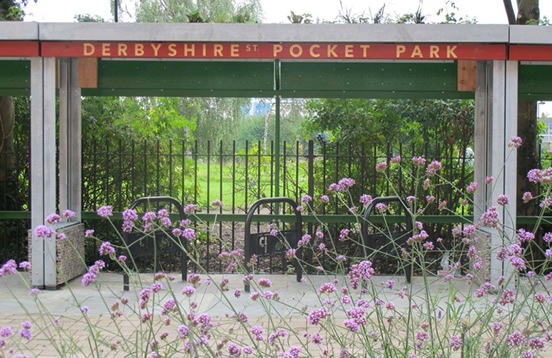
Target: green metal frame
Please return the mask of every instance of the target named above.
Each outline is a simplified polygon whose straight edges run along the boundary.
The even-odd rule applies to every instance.
[[[30,95],[30,60],[0,60],[0,95]]]
[[[467,99],[474,98],[474,92],[457,92],[457,64],[453,62],[442,63],[362,62],[250,61],[172,61],[99,60],[98,73],[98,88],[84,88],[81,93],[85,96],[171,96],[194,97],[271,97],[279,95],[283,98],[452,98]],[[552,100],[552,87],[548,81],[552,76],[552,65],[525,65],[521,64],[519,71],[519,99],[524,100]],[[30,60],[0,60],[0,95],[30,95]]]
[[[431,224],[451,224],[472,223],[474,217],[470,215],[425,215],[417,218],[420,222]],[[316,223],[321,222],[326,224],[341,223],[354,223],[359,220],[353,215],[303,215],[302,219],[304,223]],[[245,222],[247,214],[221,214],[213,213],[207,214],[198,213],[196,215],[199,220],[210,222]],[[0,220],[31,219],[31,211],[0,211]],[[292,222],[296,219],[294,215],[272,215],[260,214],[255,216],[253,221],[258,222],[269,222],[276,219],[288,222]],[[529,225],[534,224],[539,220],[539,216],[518,216],[516,220],[519,225]],[[404,222],[404,216],[396,215],[389,215],[385,217],[385,222],[390,223],[397,223]],[[82,212],[82,220],[103,220],[94,212]],[[552,225],[552,216],[540,217],[541,223]],[[375,223],[383,223],[383,216],[372,216],[371,221]],[[112,218],[116,220],[122,220],[122,212],[114,212]],[[171,219],[178,220],[178,215],[174,214]],[[191,216],[188,218],[193,221],[198,220]]]

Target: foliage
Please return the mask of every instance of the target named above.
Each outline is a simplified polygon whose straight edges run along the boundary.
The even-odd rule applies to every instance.
[[[226,22],[258,22],[261,17],[261,8],[258,0],[237,1],[233,0],[195,0],[141,0],[137,12],[137,18],[139,22],[215,22],[219,23]]]
[[[191,134],[196,128],[196,118],[184,114],[186,110],[181,110],[178,99],[161,97],[148,98],[144,97],[137,98],[125,97],[84,97],[82,104],[83,131],[88,138],[116,138],[150,140],[160,140],[177,139],[190,141],[192,138]]]
[[[473,102],[462,100],[401,100],[379,99],[370,100],[364,99],[324,99],[320,100],[308,100],[306,106],[307,118],[304,124],[305,130],[315,136],[319,133],[328,133],[332,143],[343,142],[362,144],[368,146],[375,145],[379,147],[396,142],[400,137],[402,145],[407,146],[413,145],[418,146],[428,142],[433,143],[438,139],[440,134],[445,134],[448,142],[460,146],[471,141],[473,123]]]
[[[24,8],[28,4],[28,0],[0,0],[0,20],[7,21],[21,21],[25,15]],[[38,0],[34,0],[35,3]]]

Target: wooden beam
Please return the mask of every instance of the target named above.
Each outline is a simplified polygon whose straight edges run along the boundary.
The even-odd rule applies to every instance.
[[[457,76],[457,91],[468,91],[473,92],[476,88],[476,74],[477,60],[458,60],[457,63],[458,67]]]
[[[98,88],[98,59],[94,58],[78,58],[78,70],[79,88]]]

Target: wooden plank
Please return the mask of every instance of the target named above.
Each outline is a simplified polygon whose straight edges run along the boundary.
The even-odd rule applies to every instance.
[[[98,58],[78,58],[78,70],[79,88],[98,88]]]
[[[476,74],[477,60],[458,60],[457,63],[458,68],[457,75],[457,91],[467,91],[474,92],[476,88]]]

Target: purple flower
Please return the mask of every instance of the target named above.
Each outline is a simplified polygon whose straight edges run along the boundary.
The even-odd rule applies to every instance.
[[[349,236],[350,230],[348,229],[342,229],[341,231],[340,229],[339,241],[343,241]]]
[[[535,235],[531,232],[528,232],[523,229],[519,229],[518,234],[518,239],[520,243],[526,242],[527,241],[531,241],[535,239]]]
[[[179,334],[179,338],[182,339],[188,336],[188,331],[189,331],[187,326],[185,325],[180,325],[177,329],[177,330]]]
[[[509,197],[507,195],[501,194],[503,195],[499,195],[497,199],[497,203],[502,206],[504,206],[508,204],[509,202]]]
[[[44,225],[40,225],[35,228],[35,235],[39,238],[49,238],[53,236],[54,235],[54,231],[48,227]]]
[[[260,278],[258,281],[259,286],[268,288],[272,286],[272,282],[269,279],[265,278]]]
[[[31,263],[27,261],[23,261],[19,263],[19,268],[21,269],[30,270],[31,268]]]
[[[264,335],[264,329],[260,326],[254,326],[252,327],[251,327],[250,331],[254,336],[255,334],[255,338],[257,341],[261,341],[264,340],[263,333]]]
[[[428,190],[428,189],[430,185],[430,179],[428,179],[430,178],[426,179],[423,181],[423,185],[422,185],[424,190]]]
[[[362,194],[359,200],[359,202],[365,206],[369,206],[371,203],[373,199],[372,196],[366,194]]]
[[[228,353],[230,354],[230,357],[238,357],[240,356],[242,352],[241,348],[237,345],[233,343],[229,343],[227,346]]]
[[[313,335],[312,334],[311,341],[312,343],[318,345],[322,343],[323,339],[323,337],[319,334],[321,333],[317,333]]]
[[[471,182],[466,189],[467,193],[473,193],[477,190],[478,186],[477,182]]]
[[[127,210],[123,211],[122,216],[125,221],[134,221],[138,219],[138,216],[136,211],[132,209],[125,209]]]
[[[434,248],[434,246],[433,242],[428,241],[423,244],[423,247],[427,250],[433,250]]]
[[[108,206],[103,206],[98,209],[97,211],[97,215],[101,217],[109,217],[113,215],[112,212],[112,206],[110,205],[106,205]]]
[[[376,164],[375,168],[376,172],[384,172],[388,167],[388,166],[387,162],[383,161],[381,162]]]
[[[399,164],[401,161],[401,156],[397,156],[390,159],[391,163]]]
[[[159,282],[154,282],[151,287],[151,290],[155,293],[156,293],[162,290],[163,287],[161,283]]]
[[[416,156],[412,158],[412,163],[420,167],[424,167],[426,163],[426,159],[422,157],[416,157]]]
[[[387,205],[383,203],[379,203],[377,204],[376,205],[376,209],[378,212],[383,213],[387,211],[389,209]]]
[[[434,176],[441,168],[442,167],[441,162],[437,161],[432,161],[428,166],[426,169],[426,175],[430,176]]]
[[[321,201],[325,203],[328,203],[329,201],[329,197],[326,195],[321,195],[320,198]]]
[[[508,147],[510,147],[519,148],[522,144],[522,138],[518,136],[513,136],[508,143]]]
[[[495,335],[499,334],[498,333],[501,329],[503,325],[501,322],[496,322],[491,325],[491,327]]]
[[[90,283],[95,282],[96,278],[97,278],[96,274],[89,272],[85,274],[84,274],[81,280],[81,284],[84,286],[88,286]]]
[[[8,274],[14,274],[16,273],[17,265],[15,261],[16,260],[10,259],[5,264],[0,267],[0,277],[2,277]]]
[[[459,336],[452,336],[449,341],[451,347],[453,351],[456,351],[461,348],[461,347],[463,343],[462,338]]]
[[[64,240],[66,239],[66,235],[63,233],[58,233],[56,236],[57,239],[60,240]]]
[[[90,237],[94,234],[94,230],[93,229],[89,229],[85,231],[85,238],[89,238]]]
[[[182,293],[183,294],[187,296],[187,297],[191,297],[195,292],[195,288],[192,286],[187,286],[183,288]]]
[[[193,204],[187,204],[184,208],[184,212],[187,213],[191,213],[197,211],[197,205]]]
[[[314,325],[318,325],[321,320],[326,318],[329,317],[330,313],[328,312],[326,308],[322,307],[322,308],[315,309],[309,313],[308,318],[308,320],[309,324]]]
[[[494,179],[494,177],[493,176],[489,176],[485,178],[485,182],[486,184],[490,184]]]
[[[304,203],[310,202],[312,201],[312,197],[309,195],[305,195],[301,198],[301,202]]]
[[[481,223],[485,226],[497,227],[498,223],[498,217],[497,208],[494,206],[490,206],[487,211],[483,213],[480,219]]]
[[[75,216],[75,212],[72,211],[68,209],[67,209],[63,211],[62,214],[66,219],[70,219],[74,217]]]
[[[518,271],[522,271],[525,270],[525,266],[526,267],[524,259],[514,256],[509,258],[509,260],[513,267],[514,266]]]
[[[513,333],[508,336],[507,337],[508,344],[511,346],[516,346],[518,347],[522,345],[525,340],[525,336],[520,332],[518,331],[514,331]]]
[[[528,343],[529,347],[535,350],[539,350],[543,349],[545,344],[543,340],[540,338],[536,337],[529,340]]]
[[[55,224],[59,222],[61,218],[59,218],[61,217],[57,214],[54,213],[47,216],[46,221],[50,224]]]
[[[407,240],[407,244],[411,245],[416,242],[422,242],[429,237],[429,236],[425,230],[421,230],[419,233],[414,235],[408,239]]]
[[[289,260],[293,259],[295,256],[296,250],[294,249],[290,249],[286,251],[286,256],[288,259]]]
[[[375,271],[372,267],[372,262],[368,260],[364,260],[357,264],[352,265],[348,274],[349,279],[350,277],[352,287],[357,288],[361,280],[363,281],[367,281],[371,279],[372,275],[374,275]]]
[[[29,329],[25,329],[25,328],[21,330],[20,331],[19,333],[21,337],[26,339],[29,340],[32,338],[32,333]]]
[[[100,255],[113,255],[115,254],[115,250],[111,245],[109,241],[105,241],[107,242],[103,242],[98,250]]]
[[[0,328],[0,337],[2,337],[6,338],[12,335],[13,334],[13,330],[12,328],[8,326],[3,326],[5,327]]]
[[[331,283],[325,283],[320,286],[319,291],[321,293],[332,293],[336,291],[336,287]]]
[[[211,202],[211,206],[219,207],[222,208],[224,204],[223,203],[221,200],[215,200]]]
[[[531,192],[525,192],[522,197],[522,201],[525,203],[527,203],[533,199],[533,196]]]
[[[196,234],[194,229],[190,228],[185,228],[182,232],[182,237],[186,238],[188,240],[195,240],[196,238]]]

